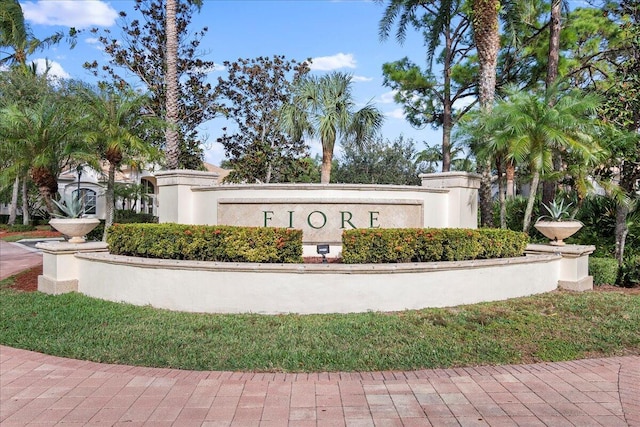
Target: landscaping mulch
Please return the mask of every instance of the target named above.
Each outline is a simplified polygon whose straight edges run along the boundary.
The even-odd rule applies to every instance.
[[[61,237],[62,235],[60,232],[52,230],[39,230],[29,231],[9,232],[3,229],[0,229],[0,240],[7,237],[18,236],[24,236],[24,238],[50,238]]]
[[[37,291],[37,284],[38,276],[42,274],[44,266],[40,265],[35,267],[28,270],[22,272],[15,276],[13,283],[10,287],[12,289],[23,292],[32,292]]]

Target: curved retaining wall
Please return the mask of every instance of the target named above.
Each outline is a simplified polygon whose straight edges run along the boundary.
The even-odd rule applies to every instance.
[[[499,300],[547,292],[557,288],[562,257],[558,254],[534,255],[516,258],[458,262],[348,265],[337,264],[245,264],[163,260],[118,256],[103,253],[76,253],[74,257],[77,264],[77,290],[86,295],[107,300],[189,312],[278,314],[283,313],[339,313],[377,311],[392,311],[449,306]]]

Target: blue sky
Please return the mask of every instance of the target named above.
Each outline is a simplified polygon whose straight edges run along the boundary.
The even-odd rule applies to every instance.
[[[393,94],[383,85],[382,64],[407,56],[419,64],[424,64],[424,48],[418,34],[411,32],[402,46],[392,38],[382,43],[378,36],[378,22],[385,6],[374,2],[358,0],[346,1],[314,0],[305,1],[287,0],[205,0],[201,12],[192,19],[192,30],[207,26],[209,31],[201,46],[205,52],[204,58],[220,63],[224,61],[279,54],[295,60],[314,58],[313,72],[320,74],[336,70],[351,73],[354,77],[354,92],[357,102],[363,105],[371,100],[387,117],[381,134],[386,138],[393,139],[401,134],[415,139],[418,150],[424,149],[423,140],[432,145],[440,144],[440,132],[427,129],[419,130],[412,128],[403,117],[401,107],[393,102]],[[132,0],[103,1],[99,0],[50,0],[20,1],[27,21],[37,37],[43,37],[56,31],[65,31],[72,26],[79,29],[94,27],[110,28],[114,37],[118,37],[118,11],[126,11],[130,18],[135,17]],[[89,81],[95,80],[81,65],[86,61],[96,60],[101,64],[107,61],[91,33],[82,34],[75,49],[71,50],[64,44],[33,55],[28,59],[42,61],[46,58],[53,63],[52,73]],[[222,147],[215,142],[225,124],[221,119],[204,124],[202,131],[208,137],[205,160],[217,164],[224,158]],[[319,153],[319,142],[309,141],[312,153]],[[225,70],[217,70],[209,74],[213,83]]]

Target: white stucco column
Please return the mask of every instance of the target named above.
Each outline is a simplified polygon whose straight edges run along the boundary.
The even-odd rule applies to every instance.
[[[192,187],[209,186],[216,185],[218,180],[219,175],[215,173],[210,172],[187,170],[171,170],[156,173],[157,184],[158,188],[158,212],[159,222],[164,223],[169,222],[185,224],[192,224],[193,220],[194,204],[192,191]]]
[[[50,242],[46,243],[39,243],[35,246],[43,252],[43,275],[38,276],[38,291],[50,294],[59,294],[76,291],[78,290],[78,279],[79,275],[78,264],[75,254],[80,253],[107,252],[107,244],[103,242],[89,242],[76,244],[65,242]]]
[[[481,176],[475,173],[461,172],[441,172],[443,173],[420,174],[419,176],[422,180],[422,186],[427,188],[436,189],[449,189],[448,200],[447,206],[425,206],[425,210],[432,208],[435,209],[445,209],[448,220],[447,227],[454,228],[477,228],[478,190],[480,186]]]
[[[578,291],[593,290],[593,277],[588,274],[589,255],[595,250],[595,246],[589,245],[575,245],[555,246],[544,244],[529,244],[525,251],[527,255],[556,254],[560,254],[562,258],[559,275],[558,286],[563,289]]]

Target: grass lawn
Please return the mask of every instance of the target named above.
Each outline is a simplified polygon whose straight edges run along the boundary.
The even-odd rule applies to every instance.
[[[0,282],[0,344],[66,357],[111,363],[204,370],[281,371],[352,371],[393,370],[549,361],[602,356],[640,354],[640,292],[599,291],[583,293],[558,292],[506,301],[443,309],[430,309],[392,313],[372,313],[341,315],[218,315],[181,313],[96,300],[76,293],[54,296],[33,292],[20,292],[11,288],[14,278]]]

